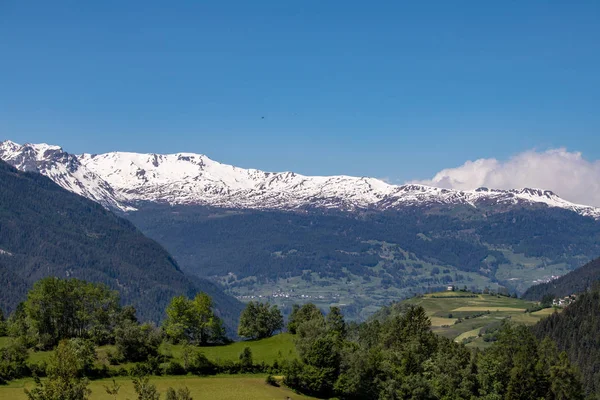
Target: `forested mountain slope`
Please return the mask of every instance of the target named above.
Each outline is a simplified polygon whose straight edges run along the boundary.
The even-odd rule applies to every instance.
[[[366,308],[370,312],[389,302],[453,285],[478,290],[489,287],[521,294],[532,285],[564,275],[600,255],[600,208],[570,203],[551,191],[532,188],[505,190],[484,187],[466,192],[411,184],[396,186],[373,178],[342,176],[305,176],[291,172],[268,172],[222,164],[203,155],[187,153],[166,155],[116,152],[104,154],[70,154],[60,147],[43,144],[17,144],[6,140],[0,143],[0,158],[21,170],[41,173],[66,189],[96,201],[131,221],[145,234],[165,247],[186,273],[213,279],[226,287],[227,292],[241,299],[268,298],[281,306],[292,301],[314,301],[326,308],[333,304],[345,304],[347,316],[358,317]]]
[[[177,260],[184,271],[202,276],[216,277],[236,296],[270,295],[283,292],[284,297],[273,297],[273,301],[300,301],[302,295],[310,294],[325,307],[335,303],[347,304],[346,315],[359,316],[347,308],[353,306],[358,314],[368,306],[373,309],[407,297],[452,285],[473,289],[506,286],[509,292],[521,293],[537,281],[565,274],[600,254],[600,223],[567,210],[544,207],[516,209],[500,213],[490,211],[482,207],[428,208],[408,208],[400,211],[348,213],[316,210],[296,212],[226,209],[195,206],[170,206],[146,204],[125,215],[147,235],[162,244]]]
[[[533,327],[535,333],[540,339],[548,336],[556,342],[560,350],[566,351],[572,363],[578,366],[583,376],[583,382],[588,393],[600,393],[600,284],[596,283],[591,290],[581,293],[575,302],[565,308],[563,312],[554,314],[543,320]]]
[[[63,189],[49,179],[37,173],[20,172],[0,160],[0,286],[0,306],[5,312],[13,310],[17,303],[23,300],[27,289],[35,281],[45,276],[74,277],[96,282],[102,282],[119,291],[123,302],[135,306],[141,319],[159,321],[167,303],[174,295],[185,294],[191,296],[200,290],[208,292],[213,298],[219,310],[228,322],[236,321],[241,305],[208,281],[187,277],[168,253],[158,244],[145,236],[128,221],[115,215],[97,203]]]
[[[559,278],[546,283],[539,284],[531,287],[523,294],[523,298],[530,300],[540,300],[545,296],[550,295],[555,298],[567,296],[572,294],[576,294],[584,291],[591,287],[594,283],[600,281],[600,258],[598,258]]]

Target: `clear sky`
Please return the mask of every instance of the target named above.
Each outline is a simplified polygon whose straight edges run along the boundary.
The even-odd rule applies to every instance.
[[[571,151],[581,151],[587,160],[600,160],[600,1],[422,1],[190,1],[48,1],[0,0],[0,138],[21,142],[44,142],[61,145],[68,151],[97,153],[116,150],[143,152],[198,152],[225,163],[268,170],[291,170],[307,174],[342,174],[384,177],[396,182],[431,177],[442,168],[459,166],[467,160],[492,157],[503,160],[526,150],[565,147]]]

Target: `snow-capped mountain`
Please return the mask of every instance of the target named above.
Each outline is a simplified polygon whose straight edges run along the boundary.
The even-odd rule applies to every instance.
[[[68,190],[95,201],[109,208],[115,208],[124,211],[133,209],[126,204],[127,200],[116,191],[104,180],[81,164],[78,157],[64,151],[58,146],[43,144],[30,144],[20,145],[10,141],[0,142],[0,158],[20,170],[31,172],[38,172],[48,177],[62,187]]]
[[[374,178],[342,176],[304,176],[290,172],[274,173],[251,169],[245,169],[219,163],[201,154],[183,153],[165,155],[116,152],[97,155],[90,154],[74,155],[64,152],[60,147],[43,144],[26,144],[22,146],[10,141],[0,142],[0,158],[21,170],[41,172],[66,189],[87,197],[111,208],[116,208],[124,211],[133,210],[137,202],[144,201],[177,204],[192,204],[225,207],[259,209],[298,209],[310,207],[345,210],[366,209],[397,209],[408,206],[465,204],[473,206],[501,204],[505,205],[528,204],[540,204],[572,210],[582,215],[600,219],[600,208],[570,203],[550,191],[537,189],[500,190],[483,188],[470,191],[460,191],[413,184],[401,185],[392,185]]]

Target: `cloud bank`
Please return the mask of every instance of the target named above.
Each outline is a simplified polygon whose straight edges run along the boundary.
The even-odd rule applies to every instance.
[[[479,159],[475,161],[467,161],[460,167],[445,169],[437,173],[431,180],[415,181],[417,183],[439,187],[463,190],[467,190],[483,187],[502,189],[508,189],[528,187],[546,189],[551,190],[564,199],[576,203],[600,207],[600,160],[590,161],[583,158],[580,152],[569,152],[564,147],[540,152],[533,150],[521,153],[505,161],[500,161],[496,159]]]

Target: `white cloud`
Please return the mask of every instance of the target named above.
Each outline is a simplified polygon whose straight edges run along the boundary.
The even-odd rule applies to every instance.
[[[551,190],[563,198],[572,202],[587,205],[600,206],[600,160],[590,161],[583,158],[580,152],[569,152],[564,147],[540,152],[533,150],[521,153],[505,161],[500,161],[496,159],[479,159],[475,161],[467,161],[462,166],[441,170],[430,180],[416,182],[439,187],[466,190],[482,187],[505,189],[528,187],[547,189]]]

